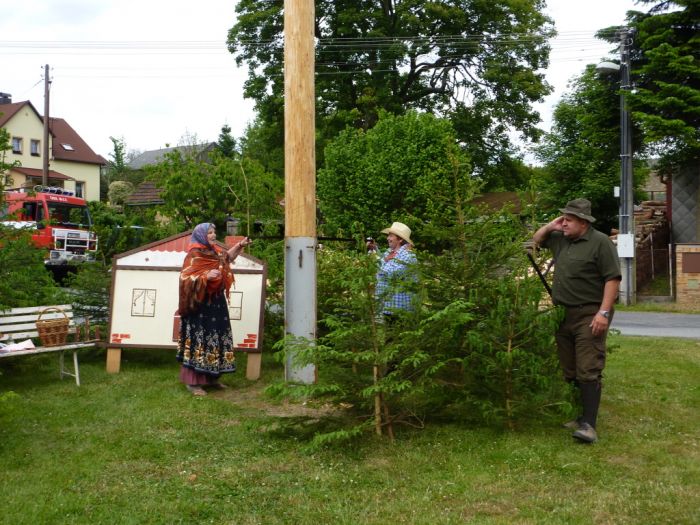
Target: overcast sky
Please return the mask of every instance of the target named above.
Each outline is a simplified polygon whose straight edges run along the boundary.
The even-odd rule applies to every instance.
[[[185,135],[195,136],[201,141],[216,141],[222,126],[227,123],[238,137],[253,117],[252,104],[241,97],[246,68],[238,69],[225,46],[226,37],[235,20],[235,0],[203,0],[199,2],[180,0],[23,0],[4,10],[0,19],[0,92],[11,93],[14,102],[29,100],[43,114],[43,67],[49,63],[51,80],[50,115],[66,119],[95,151],[107,158],[112,151],[110,136],[124,139],[128,150],[149,150],[178,144]],[[555,21],[559,36],[552,44],[551,64],[546,77],[556,90],[544,103],[536,106],[543,118],[542,129],[550,128],[552,107],[565,91],[568,81],[589,63],[596,63],[610,51],[610,46],[593,38],[595,31],[601,28],[624,23],[626,12],[631,9],[645,10],[630,0],[548,0],[548,12]]]

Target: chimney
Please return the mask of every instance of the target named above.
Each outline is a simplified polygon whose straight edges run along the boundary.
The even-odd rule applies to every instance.
[[[12,98],[11,94],[7,93],[0,92],[0,104],[11,104],[12,102]]]

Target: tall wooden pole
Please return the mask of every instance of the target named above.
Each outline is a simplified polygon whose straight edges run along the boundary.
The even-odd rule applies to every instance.
[[[311,340],[316,338],[316,201],[315,178],[315,96],[314,73],[314,0],[284,0],[284,24],[285,46],[284,52],[285,98],[285,326],[287,334]],[[314,364],[301,367],[294,363],[294,356],[290,355],[286,363],[285,376],[287,380],[309,384],[316,381],[316,372]]]
[[[49,73],[49,65],[46,63],[44,70],[44,105],[43,128],[43,152],[42,175],[42,186],[48,186],[49,157],[49,88],[50,84]]]

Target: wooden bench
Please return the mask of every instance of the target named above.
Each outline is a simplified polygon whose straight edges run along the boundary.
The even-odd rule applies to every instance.
[[[94,347],[99,340],[99,332],[95,332],[95,339],[90,339],[90,332],[89,321],[85,320],[85,325],[77,326],[73,318],[72,305],[43,306],[16,308],[0,312],[0,342],[5,344],[18,343],[30,338],[37,342],[39,337],[36,325],[40,315],[42,320],[64,318],[63,312],[69,320],[68,331],[68,339],[72,338],[74,342],[69,342],[56,346],[40,346],[30,349],[15,350],[4,352],[0,349],[0,359],[25,355],[31,355],[50,352],[59,352],[60,377],[70,376],[75,378],[76,385],[80,387],[79,367],[77,353],[79,349]],[[64,351],[73,351],[73,373],[67,371],[64,365]],[[48,308],[59,308],[63,313],[55,310],[41,314]]]

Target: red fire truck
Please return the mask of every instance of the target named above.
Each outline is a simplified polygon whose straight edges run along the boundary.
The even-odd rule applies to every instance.
[[[99,240],[92,228],[92,223],[86,201],[81,198],[75,197],[73,193],[57,187],[36,186],[32,189],[17,189],[4,191],[0,220],[3,225],[18,228],[26,228],[32,230],[32,239],[35,245],[47,249],[46,266],[59,267],[87,261],[94,261]]]

